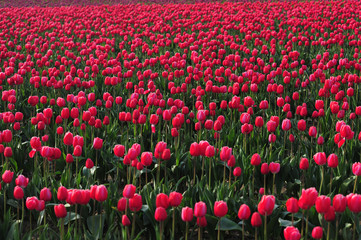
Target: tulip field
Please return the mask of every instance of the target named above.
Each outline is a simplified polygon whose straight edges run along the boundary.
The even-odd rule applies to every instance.
[[[161,0],[135,2],[118,0],[78,1],[31,1],[20,0],[0,3],[0,171],[0,239],[88,239],[158,239],[218,239],[284,239],[288,240],[311,239],[361,239],[361,40],[361,2],[352,0],[338,1],[264,1],[260,2],[168,1]]]

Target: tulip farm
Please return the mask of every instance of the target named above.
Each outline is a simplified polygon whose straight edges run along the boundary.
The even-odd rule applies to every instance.
[[[34,1],[19,0],[0,3],[0,171],[0,239],[89,239],[157,239],[215,239],[284,239],[288,240],[311,239],[361,239],[361,23],[361,2],[352,0],[313,1],[219,1],[144,1],[135,3],[123,0],[73,1]]]

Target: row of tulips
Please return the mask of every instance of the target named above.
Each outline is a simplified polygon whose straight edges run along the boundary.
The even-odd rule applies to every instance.
[[[65,1],[33,3],[44,7],[5,8],[1,13],[0,31],[0,150],[2,177],[0,194],[1,212],[0,236],[4,238],[119,239],[205,238],[296,239],[312,237],[317,239],[356,238],[361,232],[358,219],[359,207],[359,178],[361,174],[360,81],[359,73],[361,69],[359,25],[360,3],[356,1],[313,1],[290,4],[285,2],[222,2],[182,4],[169,3],[114,5],[121,1],[97,2],[89,1],[87,6],[64,7],[71,4]],[[26,3],[20,0],[16,4],[24,7]]]

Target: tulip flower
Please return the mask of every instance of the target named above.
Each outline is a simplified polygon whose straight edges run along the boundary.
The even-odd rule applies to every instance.
[[[182,208],[182,210],[181,217],[184,222],[186,222],[186,230],[185,239],[187,240],[188,238],[188,226],[189,222],[193,219],[193,209],[188,207],[186,207]]]

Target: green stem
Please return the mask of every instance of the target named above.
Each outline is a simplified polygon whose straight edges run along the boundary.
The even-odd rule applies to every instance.
[[[244,240],[244,227],[245,223],[243,221],[242,226],[242,240]]]
[[[275,185],[274,187],[275,179],[275,174],[273,174],[273,178],[272,189],[272,195],[275,195]]]
[[[64,218],[61,218],[61,240],[64,240]]]
[[[209,169],[208,178],[209,178],[208,181],[209,179],[208,186],[210,190],[211,188],[211,177],[212,163],[212,158],[210,158],[209,161]]]
[[[267,238],[267,212],[265,215],[264,230],[264,239],[266,240]]]
[[[160,180],[160,169],[161,161],[162,160],[158,159],[158,163],[157,176],[157,186],[159,184]]]
[[[353,189],[353,193],[355,193],[356,189],[356,185],[358,177],[357,174],[356,176]]]
[[[173,208],[172,219],[172,239],[174,239],[175,224],[175,208]]]
[[[321,166],[321,180],[319,193],[321,196],[322,192],[322,188],[324,177],[324,168],[325,167]]]
[[[188,234],[189,228],[188,230],[189,226],[189,222],[187,220],[186,225],[186,229],[185,240],[188,240]],[[173,236],[174,238],[174,235]]]
[[[218,225],[218,229],[217,240],[220,240],[220,221],[219,219]]]
[[[307,240],[308,232],[308,221],[309,215],[308,217],[308,212],[306,212],[307,217],[306,218],[306,227],[305,236],[305,240]]]

